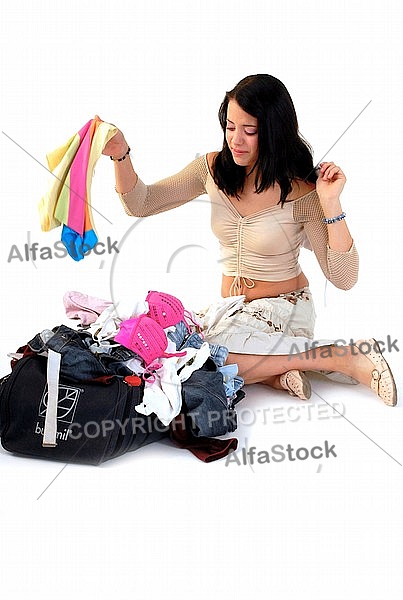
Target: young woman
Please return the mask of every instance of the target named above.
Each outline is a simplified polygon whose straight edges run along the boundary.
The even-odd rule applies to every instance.
[[[339,198],[347,179],[340,167],[331,162],[324,162],[315,170],[310,147],[300,134],[293,102],[284,84],[273,76],[262,74],[245,77],[226,95],[219,109],[219,120],[225,135],[221,152],[212,152],[196,159],[177,174],[151,185],[145,185],[138,177],[131,162],[129,146],[120,130],[106,145],[103,152],[114,161],[117,191],[127,214],[139,217],[150,216],[179,206],[205,193],[211,198],[212,230],[219,239],[223,269],[221,293],[224,301],[218,306],[211,306],[203,316],[206,323],[205,340],[226,346],[229,350],[228,363],[236,363],[245,383],[263,383],[305,399],[310,398],[311,388],[304,371],[318,371],[363,384],[371,388],[386,403],[394,406],[398,399],[392,373],[374,339],[365,340],[343,347],[328,345],[302,352],[291,352],[291,348],[311,348],[314,332],[315,313],[308,281],[298,262],[301,245],[313,249],[324,274],[336,287],[347,290],[355,284],[358,274],[358,256]]]

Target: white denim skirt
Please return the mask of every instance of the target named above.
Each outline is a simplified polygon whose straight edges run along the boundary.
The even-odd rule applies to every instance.
[[[303,352],[311,348],[313,340],[316,315],[313,299],[309,287],[301,289],[274,297],[257,299],[247,302],[244,295],[224,298],[202,310],[196,312],[201,324],[204,339],[210,343],[226,346],[231,353],[267,355],[278,355]],[[332,340],[319,340],[315,344],[324,345],[331,344]]]

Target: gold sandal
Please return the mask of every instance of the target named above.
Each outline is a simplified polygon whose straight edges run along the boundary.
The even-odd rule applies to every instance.
[[[370,388],[382,399],[384,403],[390,406],[396,406],[397,402],[397,392],[395,382],[390,367],[384,358],[378,344],[375,339],[372,338],[367,340],[359,340],[353,345],[372,362],[373,367]],[[362,348],[363,346],[367,347],[369,351],[365,352]]]
[[[295,396],[303,400],[308,400],[311,396],[311,386],[309,381],[303,372],[296,370],[291,370],[286,372],[280,376],[280,383],[283,388],[288,391],[291,396]]]

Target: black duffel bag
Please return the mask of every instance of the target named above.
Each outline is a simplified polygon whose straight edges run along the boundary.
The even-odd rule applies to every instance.
[[[136,411],[136,406],[142,402],[144,382],[134,377],[107,377],[100,381],[76,382],[61,375],[58,382],[56,444],[53,448],[43,445],[44,431],[48,396],[47,357],[39,354],[29,354],[14,362],[11,373],[0,381],[0,433],[2,446],[7,450],[18,455],[68,462],[96,465],[169,436],[169,428],[161,423],[154,414],[147,417]]]

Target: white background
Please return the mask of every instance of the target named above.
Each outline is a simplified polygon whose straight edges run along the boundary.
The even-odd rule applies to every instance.
[[[205,197],[173,212],[138,222],[126,216],[114,191],[113,166],[105,156],[98,161],[92,191],[99,239],[125,240],[119,255],[89,256],[77,264],[69,258],[32,261],[9,260],[12,246],[37,241],[40,247],[53,246],[61,231],[40,232],[37,204],[51,179],[45,168],[47,152],[62,144],[95,114],[121,127],[130,143],[134,164],[147,184],[181,169],[197,155],[219,148],[222,140],[216,113],[225,92],[247,74],[268,72],[286,83],[297,109],[301,132],[314,147],[316,163],[324,156],[341,165],[348,178],[342,201],[360,254],[360,281],[347,293],[326,285],[314,258],[305,250],[300,257],[317,301],[317,337],[397,339],[400,350],[403,344],[400,291],[402,218],[401,197],[402,7],[394,2],[238,1],[105,2],[13,1],[3,8],[2,25],[1,294],[0,374],[9,372],[8,354],[43,329],[68,322],[61,301],[66,290],[75,290],[109,299],[112,295],[143,296],[150,289],[172,292],[189,307],[199,307],[219,296],[217,245],[209,230],[209,208]],[[239,447],[255,445],[261,451],[277,444],[311,447],[328,441],[336,446],[337,458],[257,465],[203,464],[187,451],[159,443],[99,467],[74,466],[17,458],[0,450],[0,540],[1,590],[6,597],[81,598],[261,598],[327,600],[382,600],[402,597],[402,407],[388,408],[365,388],[338,385],[314,379],[311,418],[287,394],[249,385],[240,412]],[[318,407],[337,402],[343,406],[345,418],[319,418]],[[386,354],[401,390],[400,355],[394,350]],[[286,412],[291,407],[301,411],[299,420],[273,418],[273,408]],[[369,105],[328,154],[329,149],[371,100]]]

